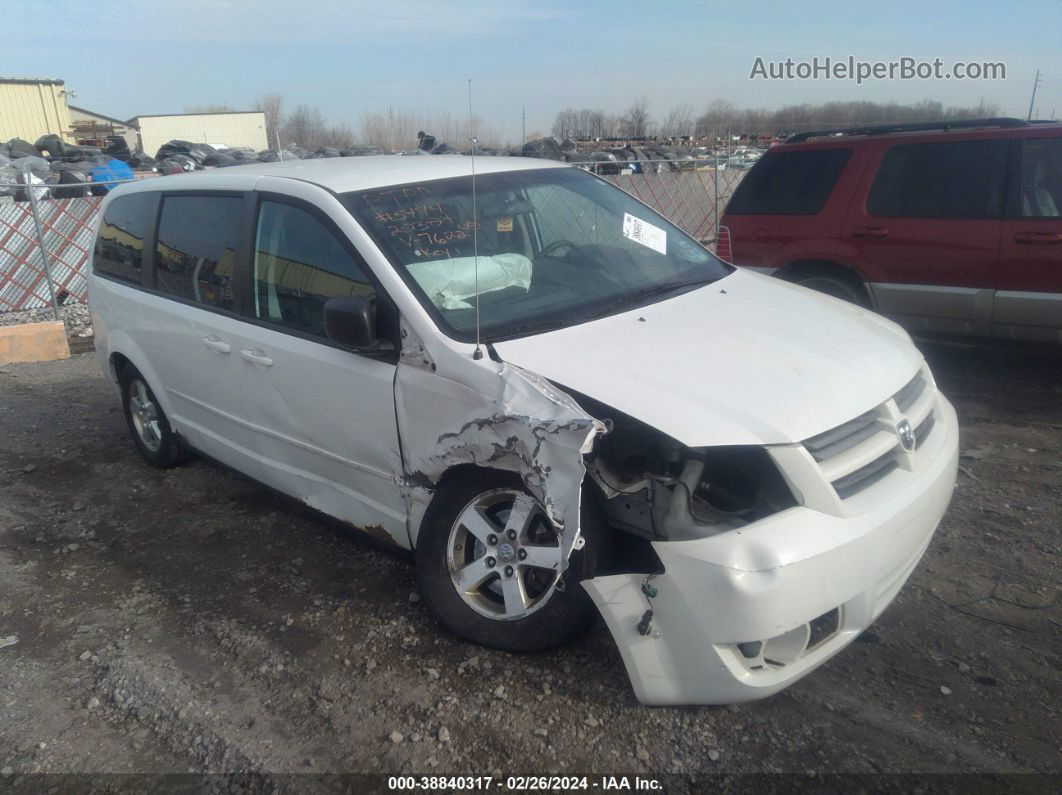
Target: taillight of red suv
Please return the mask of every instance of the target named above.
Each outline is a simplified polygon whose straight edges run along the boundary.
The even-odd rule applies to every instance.
[[[721,259],[729,263],[732,263],[732,258],[731,235],[728,226],[719,226],[717,231],[716,248],[716,255]]]

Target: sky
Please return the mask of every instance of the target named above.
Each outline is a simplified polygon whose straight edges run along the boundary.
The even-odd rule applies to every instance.
[[[330,123],[349,123],[356,131],[362,114],[389,109],[467,114],[467,80],[472,78],[475,113],[510,142],[521,138],[521,109],[526,109],[526,131],[548,132],[559,109],[587,107],[617,113],[645,94],[653,117],[661,120],[674,105],[688,104],[699,114],[710,101],[721,98],[745,108],[837,100],[912,102],[930,98],[951,105],[998,104],[1006,115],[1026,116],[1037,67],[1043,72],[1036,115],[1062,117],[1062,1],[1050,0],[908,2],[726,3],[530,0],[407,0],[392,4],[354,0],[183,0],[179,2],[51,0],[47,3],[6,0],[6,16],[32,35],[9,35],[0,54],[0,77],[59,77],[76,93],[69,103],[115,117],[182,112],[187,106],[225,104],[244,110],[262,93],[282,93],[288,109],[301,102],[318,106]],[[757,56],[767,61],[808,60],[816,56],[870,61],[899,59],[1004,62],[1006,80],[882,80],[863,83],[836,80],[770,81],[749,78]]]

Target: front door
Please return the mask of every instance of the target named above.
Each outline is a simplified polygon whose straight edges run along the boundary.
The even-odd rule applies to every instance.
[[[394,542],[408,547],[404,504],[397,483],[402,471],[394,403],[395,351],[390,340],[375,351],[357,352],[338,347],[325,337],[323,309],[328,298],[354,294],[375,300],[378,292],[357,252],[325,216],[309,204],[274,194],[259,194],[251,257],[251,300],[247,312],[254,327],[253,342],[232,353],[245,372],[245,399],[266,483],[334,517],[371,532],[382,530]]]

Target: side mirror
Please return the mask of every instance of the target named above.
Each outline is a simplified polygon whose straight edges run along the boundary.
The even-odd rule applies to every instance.
[[[355,348],[368,348],[376,344],[375,321],[375,304],[361,296],[347,295],[328,299],[324,305],[324,327],[326,335],[330,340],[342,345]]]

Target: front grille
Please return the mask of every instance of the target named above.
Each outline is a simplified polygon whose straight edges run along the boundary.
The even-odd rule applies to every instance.
[[[803,443],[816,461],[823,461],[845,452],[874,434],[878,413],[876,409],[866,413],[835,428],[808,439]]]
[[[885,403],[834,428],[805,440],[803,444],[841,499],[848,499],[870,487],[898,468],[904,452],[895,425],[896,413]],[[906,417],[914,428],[916,451],[931,434],[935,421],[933,414],[934,392],[928,372],[923,369],[892,397],[898,412]]]
[[[925,389],[927,385],[926,379],[921,372],[904,387],[893,397],[900,412],[905,413],[914,405]]]
[[[934,414],[930,413],[922,423],[915,428],[916,450],[921,447],[922,444],[929,435],[935,424]]]
[[[891,472],[899,465],[891,453],[870,463],[850,474],[832,482],[833,487],[842,499],[846,499],[869,487],[883,478]]]

